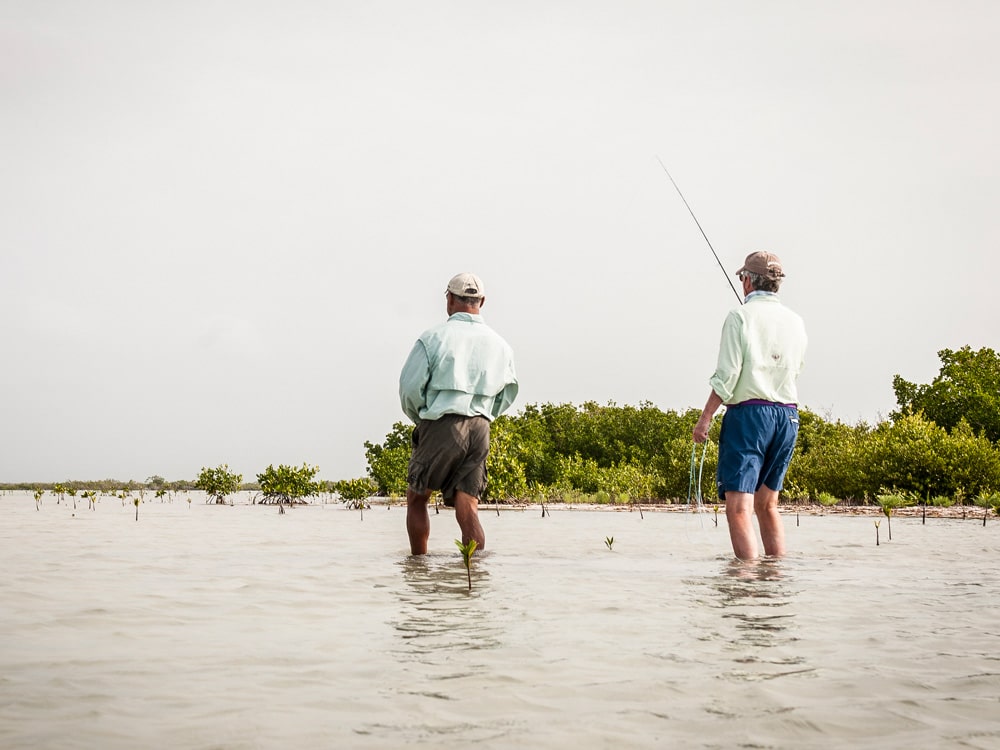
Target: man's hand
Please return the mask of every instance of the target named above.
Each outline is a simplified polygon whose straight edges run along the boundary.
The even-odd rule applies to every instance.
[[[704,442],[707,440],[709,432],[711,426],[712,416],[710,415],[707,416],[703,414],[699,419],[694,428],[692,434],[694,442],[699,444]]]
[[[693,430],[693,439],[695,443],[702,443],[707,440],[713,417],[716,412],[723,402],[721,397],[713,391],[711,391],[707,402],[696,425]]]

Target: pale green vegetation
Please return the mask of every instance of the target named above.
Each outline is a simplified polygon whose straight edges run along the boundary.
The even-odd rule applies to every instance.
[[[887,520],[888,541],[892,541],[891,519],[893,511],[897,509],[914,505],[918,500],[912,492],[906,492],[896,491],[894,492],[884,491],[875,496]]]
[[[226,463],[214,468],[203,467],[194,486],[207,494],[210,500],[214,499],[216,504],[225,504],[227,496],[238,491],[242,480],[242,474],[232,473]]]
[[[955,502],[1000,489],[1000,450],[993,436],[1000,435],[1000,358],[989,348],[974,353],[967,347],[957,352],[941,350],[942,372],[929,386],[915,386],[897,377],[894,384],[900,409],[888,420],[872,425],[827,419],[805,408],[800,409],[799,441],[785,483],[784,498],[803,502],[870,504],[879,493],[911,493],[920,498],[952,498]],[[691,432],[700,412],[693,409],[684,412],[664,411],[646,402],[637,407],[587,402],[580,406],[569,404],[527,405],[519,415],[503,415],[493,423],[487,497],[498,500],[544,498],[548,502],[580,502],[616,504],[632,502],[683,502],[689,492]],[[412,426],[397,422],[381,444],[365,442],[369,473],[384,496],[403,494]],[[703,471],[706,477],[716,473],[719,418],[714,419]]]
[[[337,493],[348,508],[355,509],[371,506],[367,500],[378,493],[378,485],[371,479],[366,477],[335,482],[332,486],[333,491]]]
[[[266,504],[275,503],[281,506],[307,502],[307,499],[319,493],[319,487],[314,478],[320,468],[304,463],[301,467],[293,467],[285,465],[280,465],[276,468],[270,464],[265,471],[257,475],[257,481],[263,498],[260,503]]]
[[[816,499],[822,506],[831,506],[836,505],[839,501],[839,499],[829,492],[821,491],[816,494]]]
[[[349,480],[343,480],[333,483],[333,489],[349,509],[356,509],[360,511],[362,521],[364,509],[370,508],[369,498],[377,493],[378,488],[374,481],[369,478],[357,478]]]
[[[467,571],[468,586],[468,590],[471,591],[471,558],[478,545],[476,539],[470,539],[465,543],[459,540],[454,540],[456,545],[462,554],[464,564]]]

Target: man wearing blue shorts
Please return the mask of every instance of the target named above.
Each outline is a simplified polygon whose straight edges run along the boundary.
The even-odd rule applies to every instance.
[[[440,490],[446,506],[454,507],[464,544],[474,539],[479,550],[485,546],[485,534],[478,518],[478,501],[486,487],[486,463],[489,451],[491,422],[511,406],[518,392],[512,350],[505,340],[484,323],[480,310],[486,300],[482,281],[472,273],[461,273],[451,279],[445,291],[448,320],[425,331],[415,343],[401,373],[399,384],[400,403],[405,414],[416,424],[411,441],[412,450],[407,472],[407,528],[412,554],[426,554],[430,528],[427,504],[433,491]]]
[[[737,274],[743,284],[744,304],[729,313],[723,327],[716,371],[710,379],[712,391],[692,434],[696,444],[706,441],[714,414],[722,404],[727,407],[721,428],[717,477],[719,499],[724,499],[731,541],[736,558],[747,560],[757,557],[758,551],[752,516],[756,513],[766,555],[777,556],[785,553],[784,529],[778,510],[779,493],[795,446],[799,426],[796,381],[804,362],[807,338],[802,318],[781,303],[777,293],[784,276],[780,259],[772,253],[760,251],[749,254]]]

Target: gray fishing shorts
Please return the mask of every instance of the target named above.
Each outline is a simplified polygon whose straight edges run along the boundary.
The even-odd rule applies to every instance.
[[[490,441],[490,420],[481,416],[472,417],[449,414],[435,420],[423,420],[414,429],[411,441],[412,452],[408,468],[407,481],[410,488],[421,495],[429,490],[441,490],[446,505],[453,505],[453,499],[456,491],[461,491],[477,498],[485,491],[487,476],[486,463]]]

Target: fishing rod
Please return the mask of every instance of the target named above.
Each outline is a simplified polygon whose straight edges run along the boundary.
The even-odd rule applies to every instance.
[[[676,182],[660,158],[656,156],[657,160],[675,188],[688,210],[705,240],[740,304],[743,305],[743,299],[737,290],[733,282],[722,263],[719,257],[694,213]]]

